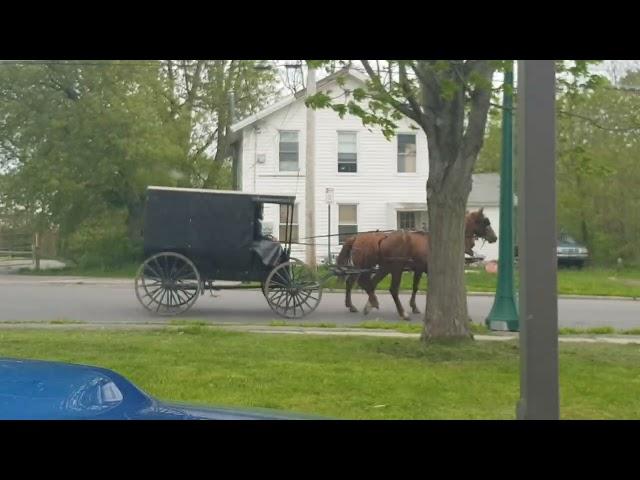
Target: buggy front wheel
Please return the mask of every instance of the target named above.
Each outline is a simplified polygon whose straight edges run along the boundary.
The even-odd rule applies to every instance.
[[[287,262],[279,265],[272,270],[264,283],[263,292],[271,309],[280,316],[287,318],[301,318],[316,310],[322,296],[322,287],[317,274],[309,266],[298,260],[292,259]]]

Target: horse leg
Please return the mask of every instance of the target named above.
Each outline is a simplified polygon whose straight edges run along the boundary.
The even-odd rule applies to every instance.
[[[404,309],[401,304],[398,296],[399,292],[399,287],[401,282],[403,269],[401,268],[399,269],[395,269],[392,272],[392,277],[390,291],[396,305],[397,310],[400,317],[405,320],[410,320],[409,315],[405,313]]]
[[[363,286],[367,292],[369,296],[368,301],[364,309],[364,314],[366,315],[370,312],[373,307],[379,310],[379,303],[376,295],[375,294],[375,290],[380,281],[388,274],[379,269],[373,276],[369,276],[368,280],[368,284],[370,291]]]
[[[419,285],[420,280],[423,272],[417,269],[414,273],[413,282],[413,287],[412,294],[410,302],[410,306],[412,309],[412,313],[417,314],[421,314],[420,310],[416,307],[416,295]]]
[[[388,274],[388,272],[385,272],[381,270],[378,270],[373,276],[371,280],[374,290],[376,289],[378,285]]]
[[[375,296],[372,283],[371,282],[371,278],[370,274],[362,273],[358,279],[358,283],[361,288],[366,292],[368,296],[368,300],[363,312],[366,316],[370,312],[373,302],[375,302],[374,298]]]
[[[346,290],[345,305],[349,310],[349,311],[353,313],[357,313],[358,309],[353,305],[351,297],[351,292],[354,284],[358,276],[352,275],[348,275],[346,279]]]

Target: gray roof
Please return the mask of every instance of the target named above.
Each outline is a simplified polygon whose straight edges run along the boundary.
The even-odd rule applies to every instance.
[[[467,202],[468,206],[479,207],[499,206],[500,190],[500,176],[496,173],[485,173],[481,174],[475,174],[472,176],[473,182],[471,191]]]

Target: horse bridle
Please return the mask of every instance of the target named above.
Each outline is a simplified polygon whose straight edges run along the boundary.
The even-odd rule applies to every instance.
[[[477,234],[472,234],[470,235],[465,235],[465,238],[472,238],[473,240],[477,240],[482,239],[483,241],[483,242],[480,248],[481,248],[485,245],[486,241],[487,241],[485,237],[481,237]]]

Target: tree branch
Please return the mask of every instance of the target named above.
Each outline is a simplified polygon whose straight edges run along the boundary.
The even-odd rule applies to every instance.
[[[401,103],[390,94],[381,83],[379,78],[369,64],[367,60],[361,60],[367,73],[371,79],[372,82],[382,98],[387,101],[390,105],[404,115],[412,119],[421,125],[422,125],[422,116],[418,114],[406,105]]]
[[[463,137],[463,148],[462,152],[465,157],[475,157],[481,148],[484,138],[484,131],[489,108],[490,106],[491,92],[490,88],[485,88],[481,85],[477,85],[474,89],[471,95],[471,103],[467,127]],[[484,79],[491,81],[494,70],[489,61],[483,61],[478,63],[474,66],[474,70]],[[473,167],[472,163],[469,168]]]
[[[601,124],[596,120],[590,117],[583,115],[571,112],[564,110],[557,109],[557,113],[566,116],[578,118],[582,120],[586,121],[591,124],[595,127],[602,130],[606,131],[619,132],[628,132],[633,131],[640,130],[640,125],[638,125],[627,127],[607,127]],[[490,106],[501,110],[505,110],[505,107],[491,102]],[[511,110],[515,112],[516,108],[514,105]]]
[[[640,130],[640,124],[632,127],[616,128],[618,127],[606,127],[600,124],[594,119],[583,115],[565,111],[563,110],[557,110],[557,113],[567,116],[578,118],[584,120],[588,122],[597,128],[607,131],[618,132],[624,132],[635,131]]]
[[[212,144],[218,133],[218,128],[216,128],[209,136],[205,143],[201,146],[197,148],[193,155],[194,158],[199,156]]]
[[[408,81],[406,67],[402,61],[398,61],[399,71],[399,83],[401,88],[411,107],[418,116],[423,120],[424,114],[412,91],[411,90],[411,86]],[[424,127],[424,123],[421,121],[419,124]]]

